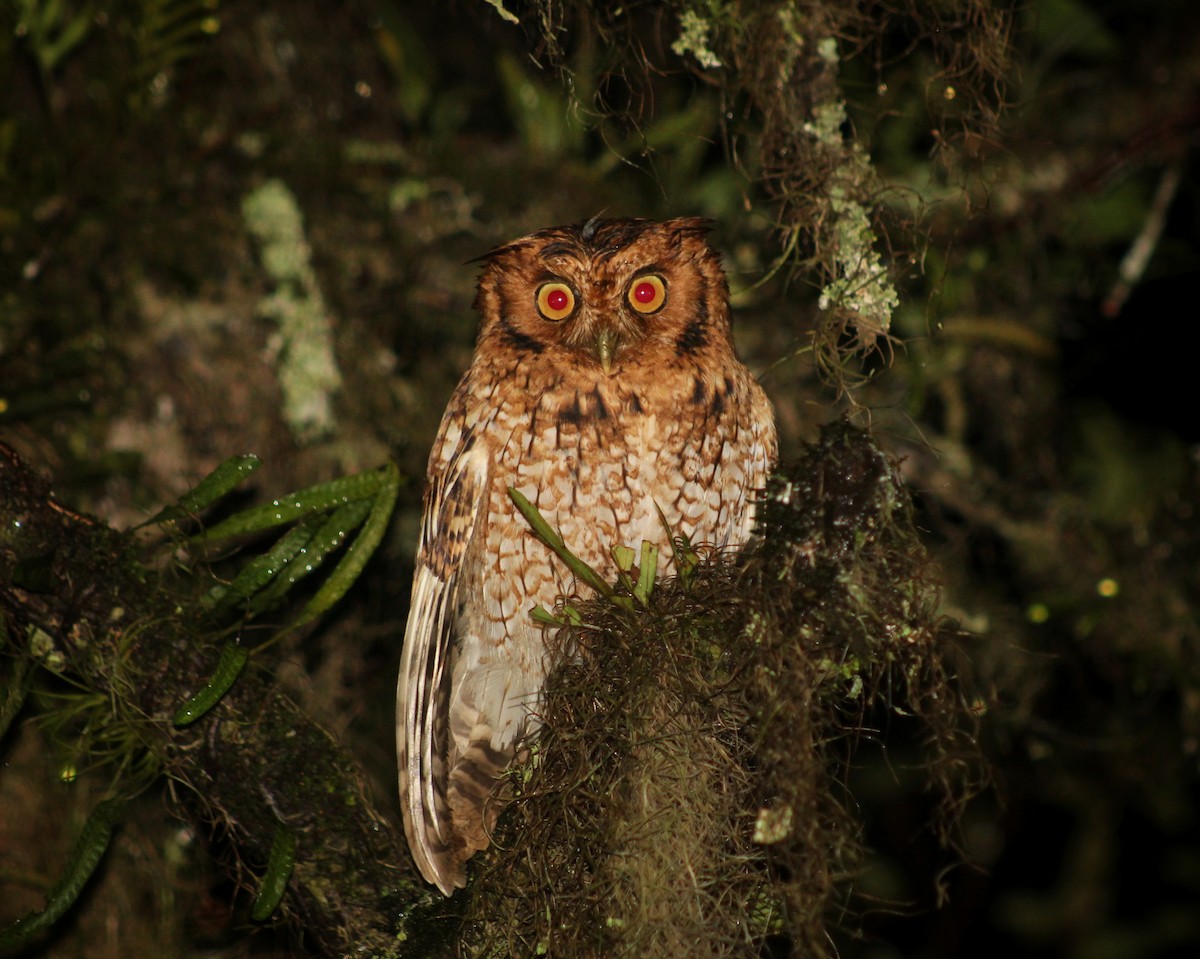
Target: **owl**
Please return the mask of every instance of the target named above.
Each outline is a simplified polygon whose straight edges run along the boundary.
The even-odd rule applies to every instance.
[[[706,242],[707,222],[694,217],[669,220],[603,219],[534,233],[486,254],[475,305],[482,319],[473,361],[450,399],[429,459],[424,513],[398,685],[397,730],[400,793],[408,842],[422,875],[447,895],[465,884],[465,861],[488,844],[500,803],[492,796],[499,778],[538,727],[538,697],[549,668],[545,638],[530,610],[589,592],[530,530],[508,495],[513,487],[534,504],[572,552],[612,581],[617,576],[611,547],[656,543],[669,573],[672,533],[715,548],[739,547],[753,531],[754,492],[764,486],[778,449],[770,402],[732,348],[728,286],[718,256]]]

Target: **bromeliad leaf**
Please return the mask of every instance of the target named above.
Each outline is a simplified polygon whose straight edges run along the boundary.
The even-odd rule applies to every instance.
[[[165,508],[138,527],[160,524],[194,516],[229,493],[262,465],[260,459],[253,455],[231,457],[223,462],[173,505]]]
[[[216,669],[211,678],[176,713],[173,719],[175,725],[181,727],[189,725],[202,717],[215,707],[240,676],[249,658],[249,649],[231,642],[225,645]]]
[[[45,908],[17,920],[7,928],[0,930],[0,950],[5,952],[28,943],[37,934],[51,927],[75,902],[98,865],[110,843],[114,829],[124,806],[120,800],[104,800],[93,809],[73,849],[64,875],[48,895]]]
[[[345,593],[357,578],[382,539],[394,507],[400,484],[399,469],[393,461],[371,474],[374,487],[370,511],[359,533],[333,571],[285,631],[291,630],[303,625],[333,606]]]
[[[539,604],[530,611],[531,618],[540,625],[561,627],[565,626],[578,627],[583,626],[583,619],[579,612],[571,605],[562,605],[559,609],[559,614],[552,614]]]
[[[559,534],[547,522],[535,506],[514,487],[508,489],[510,497],[537,537],[558,556],[577,578],[598,593],[615,602],[619,602],[627,597],[618,597],[612,586],[606,581],[589,565],[570,551]]]
[[[374,505],[372,501],[350,503],[340,508],[319,527],[297,556],[279,571],[270,585],[259,592],[247,606],[249,613],[256,615],[278,604],[292,587],[322,566],[327,557],[342,545],[350,534],[361,525],[370,513]],[[311,518],[319,521],[319,517]]]
[[[255,921],[264,921],[269,918],[281,902],[294,867],[296,850],[296,840],[294,832],[285,824],[281,822],[276,824],[267,867],[258,894],[252,908],[251,915]]]
[[[640,556],[632,548],[620,545],[612,547],[610,551],[617,566],[619,582],[643,606],[647,606],[654,584],[657,570],[658,548],[649,541],[642,541]],[[637,580],[635,583],[630,574],[635,569],[634,559],[638,558],[637,573]]]
[[[305,549],[313,539],[322,522],[321,516],[316,514],[305,517],[294,527],[280,537],[272,548],[247,563],[230,584],[215,586],[201,602],[204,607],[214,612],[224,611],[249,599],[278,577]]]
[[[374,499],[388,483],[394,484],[392,499],[399,484],[398,470],[393,463],[388,466],[306,488],[269,503],[243,511],[191,538],[190,542],[205,543],[256,532],[293,522],[309,514],[326,511],[357,501]]]
[[[661,526],[665,532],[671,545],[677,579],[685,590],[690,586],[694,575],[700,564],[700,556],[692,545],[689,537],[684,533],[675,534],[660,507],[655,504]]]
[[[633,594],[643,606],[647,606],[654,584],[656,575],[659,550],[653,543],[643,540],[641,549],[638,580],[633,589]]]

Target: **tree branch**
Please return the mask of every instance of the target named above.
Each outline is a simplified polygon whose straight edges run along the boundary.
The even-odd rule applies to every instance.
[[[442,937],[444,906],[415,881],[399,830],[375,811],[367,797],[360,768],[340,745],[279,691],[264,670],[248,669],[214,709],[189,726],[177,728],[172,721],[175,711],[214,670],[219,652],[190,599],[142,564],[133,538],[56,503],[46,482],[0,443],[0,610],[4,653],[22,660],[31,658],[105,696],[117,716],[175,784],[186,816],[231,840],[236,854],[228,868],[239,883],[266,864],[275,826],[284,822],[296,838],[295,866],[282,910],[302,925],[310,943],[327,955],[418,956]]]

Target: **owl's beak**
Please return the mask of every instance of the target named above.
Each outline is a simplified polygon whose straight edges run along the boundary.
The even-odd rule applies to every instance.
[[[596,335],[595,345],[597,358],[605,374],[611,374],[613,360],[619,346],[619,338],[617,332],[609,328],[602,328]]]

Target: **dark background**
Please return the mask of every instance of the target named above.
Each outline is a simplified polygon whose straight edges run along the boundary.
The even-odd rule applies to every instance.
[[[1200,124],[1200,13],[1192,2],[1118,3],[1041,0],[1007,10],[1006,58],[955,114],[945,91],[956,83],[916,13],[902,4],[858,6],[871,28],[841,46],[847,134],[867,149],[879,186],[869,205],[902,296],[887,345],[862,357],[843,347],[837,373],[814,362],[820,280],[803,248],[777,269],[789,215],[763,174],[760,116],[733,63],[706,70],[670,49],[680,30],[675,8],[631,4],[638,44],[611,44],[588,9],[510,4],[517,26],[483,2],[303,4],[116,2],[0,5],[0,436],[51,478],[58,497],[119,527],[137,523],[231,455],[252,450],[265,460],[258,493],[297,488],[396,458],[406,479],[391,534],[350,598],[283,654],[279,681],[353,748],[379,782],[379,806],[390,810],[393,693],[426,455],[444,405],[472,350],[474,257],[525,232],[594,215],[711,216],[733,286],[739,348],[776,403],[785,461],[828,420],[850,410],[903,460],[928,541],[944,571],[944,611],[959,621],[993,784],[966,808],[957,852],[933,841],[933,800],[913,759],[921,732],[882,710],[846,775],[869,851],[830,932],[844,957],[1182,957],[1200,954],[1198,567],[1194,325],[1200,248],[1196,137]],[[150,793],[115,847],[103,875],[45,955],[295,955],[301,947],[286,933],[250,932],[208,849]],[[5,739],[0,777],[0,873],[5,921],[39,905],[104,778],[35,720]],[[271,179],[284,183],[302,216],[311,272],[341,378],[327,428],[299,429],[286,404],[288,351],[266,299],[274,289],[242,203]],[[1140,237],[1152,254],[1122,292],[1118,267]],[[736,32],[737,5],[713,3],[713,21]],[[561,55],[557,62],[541,27],[556,10]]]

